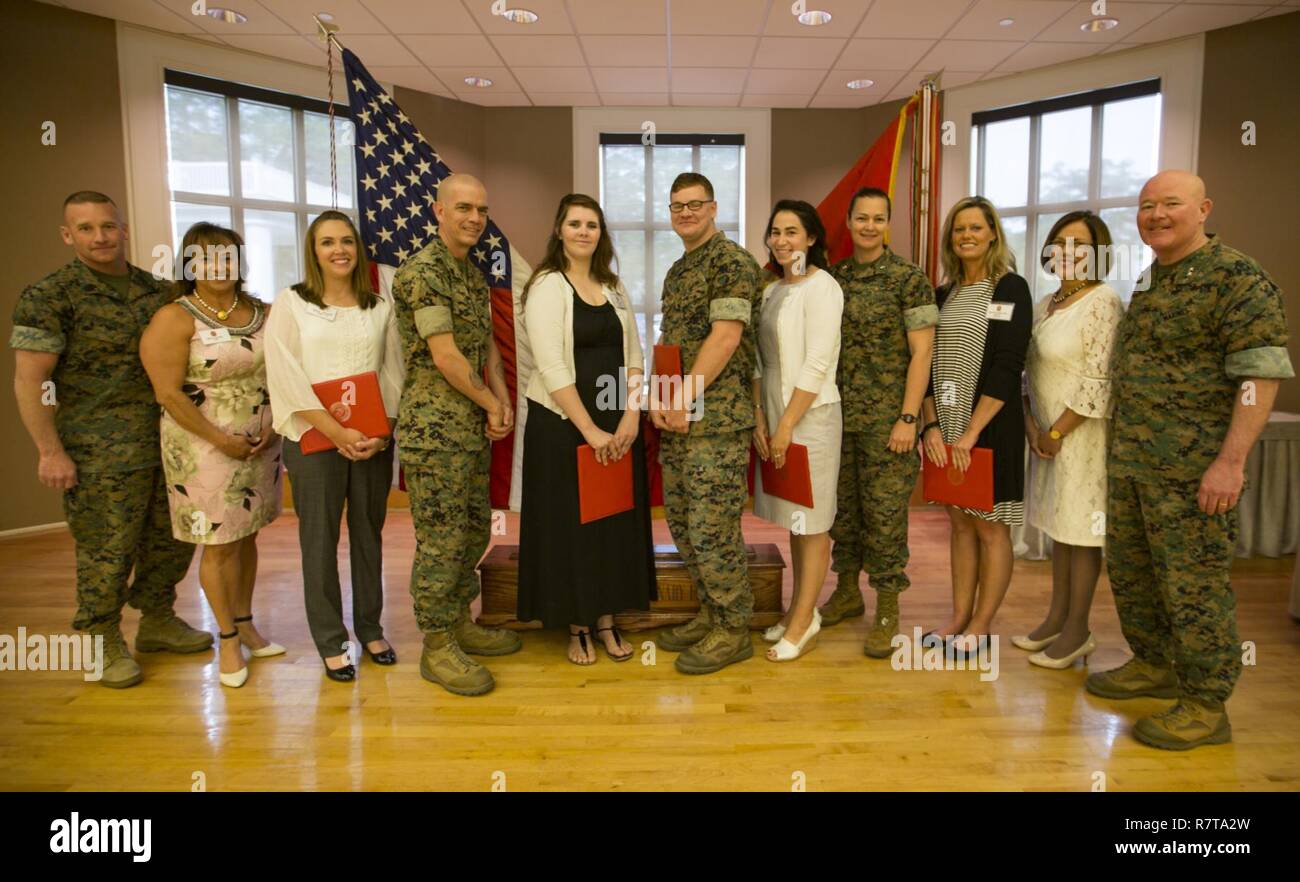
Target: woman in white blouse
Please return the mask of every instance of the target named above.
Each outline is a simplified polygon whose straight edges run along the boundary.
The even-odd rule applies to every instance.
[[[305,238],[305,280],[278,294],[266,336],[266,364],[275,430],[284,437],[284,451],[299,528],[308,624],[330,679],[347,683],[356,677],[343,618],[337,554],[341,518],[346,501],[352,578],[354,629],[372,660],[381,665],[395,664],[396,657],[382,630],[382,535],[394,456],[388,438],[368,438],[356,429],[345,428],[324,408],[311,385],[370,372],[377,373],[390,429],[395,422],[405,373],[391,301],[371,291],[368,264],[355,227],[348,215],[329,209],[312,221]],[[298,442],[312,428],[322,433],[337,449],[304,455]]]
[[[1045,621],[1027,635],[1012,637],[1015,646],[1034,653],[1028,661],[1045,668],[1064,669],[1097,648],[1088,623],[1091,603],[1101,569],[1107,502],[1106,441],[1110,402],[1109,361],[1123,309],[1118,293],[1100,280],[1107,274],[1112,238],[1104,222],[1092,212],[1078,211],[1061,216],[1048,234],[1041,263],[1060,280],[1060,287],[1037,304],[1026,362],[1025,432],[1032,453],[1028,521],[1053,539],[1053,594]]]
[[[843,291],[827,270],[825,231],[814,207],[804,201],[782,200],[777,203],[767,225],[769,254],[782,269],[782,277],[764,290],[758,334],[758,360],[753,389],[756,418],[754,441],[760,457],[783,469],[791,443],[807,446],[813,505],[809,507],[766,493],[760,472],[755,481],[754,514],[790,530],[794,590],[791,604],[781,622],[768,629],[764,637],[775,645],[766,654],[770,661],[791,661],[814,647],[821,624],[816,605],[830,562],[829,530],[835,518],[842,429],[840,396],[836,383],[843,304]]]

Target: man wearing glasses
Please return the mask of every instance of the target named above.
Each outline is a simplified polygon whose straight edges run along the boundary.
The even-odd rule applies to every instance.
[[[671,533],[701,599],[701,610],[694,620],[660,634],[659,647],[680,653],[675,666],[682,673],[709,674],[754,655],[748,626],[753,606],[741,520],[747,493],[746,475],[751,433],[755,421],[750,383],[755,364],[756,339],[753,321],[761,296],[760,270],[752,255],[715,228],[717,208],[710,180],[698,173],[683,173],[674,180],[670,195],[671,221],[686,250],[665,276],[662,295],[662,344],[680,346],[684,381],[681,395],[651,410],[652,421],[662,431],[661,460],[666,513]]]

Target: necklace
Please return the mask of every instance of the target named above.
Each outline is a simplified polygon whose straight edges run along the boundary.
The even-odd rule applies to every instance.
[[[239,295],[237,291],[230,307],[223,310],[215,308],[206,302],[199,294],[197,286],[192,293],[199,304],[212,313],[221,321],[225,321],[239,304]]]
[[[1055,293],[1052,296],[1052,302],[1058,305],[1064,302],[1077,293],[1094,283],[1089,280],[1084,280],[1067,291],[1064,285]]]

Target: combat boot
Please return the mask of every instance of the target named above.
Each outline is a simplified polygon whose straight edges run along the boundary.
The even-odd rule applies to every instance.
[[[703,674],[716,672],[731,664],[751,658],[753,654],[752,639],[748,627],[730,628],[715,626],[700,640],[680,654],[674,663],[678,671],[689,674]]]
[[[1172,668],[1152,665],[1135,657],[1117,669],[1091,674],[1085,679],[1085,688],[1092,694],[1111,699],[1127,699],[1139,697],[1178,698],[1178,683]]]
[[[826,628],[837,624],[846,618],[865,616],[865,606],[856,575],[851,580],[841,576],[835,590],[827,602],[820,609],[822,627]]]
[[[439,685],[455,695],[472,696],[485,694],[494,688],[495,682],[487,668],[468,658],[462,651],[451,630],[425,633],[420,663],[420,673],[423,678]]]
[[[142,614],[135,642],[136,651],[144,652],[167,651],[177,653],[192,653],[210,649],[214,641],[211,633],[193,628],[170,610],[160,612]]]
[[[873,658],[888,658],[894,653],[892,641],[894,636],[899,633],[899,621],[898,592],[877,591],[875,618],[864,643],[864,655]]]
[[[519,651],[522,647],[522,642],[518,634],[510,630],[484,627],[472,621],[467,613],[454,627],[453,632],[456,642],[465,653],[483,656],[498,656],[510,654]]]
[[[126,688],[140,683],[143,678],[142,670],[130,653],[118,622],[110,625],[91,628],[90,634],[103,637],[102,668],[100,685],[110,688]]]
[[[1231,729],[1223,702],[1200,700],[1184,697],[1170,709],[1138,720],[1133,731],[1136,739],[1152,747],[1170,750],[1186,750],[1209,744],[1223,744],[1231,741]]]
[[[656,639],[657,646],[661,649],[674,652],[683,652],[701,640],[712,629],[712,618],[708,608],[703,606],[692,620],[661,632]]]

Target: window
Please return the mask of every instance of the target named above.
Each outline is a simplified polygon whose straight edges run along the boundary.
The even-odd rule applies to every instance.
[[[1138,276],[1151,260],[1151,251],[1141,242],[1135,225],[1139,189],[1157,170],[1161,107],[1160,80],[1149,81],[973,114],[972,179],[976,191],[997,205],[1009,243],[1016,255],[1017,265],[1037,296],[1054,289],[1057,281],[1042,270],[1039,258],[1052,225],[1067,212],[1088,208],[1098,214],[1110,229],[1116,249],[1109,282],[1126,302]]]
[[[245,239],[249,274],[245,289],[264,300],[272,300],[277,292],[303,278],[302,242],[308,225],[322,211],[331,207],[331,189],[328,105],[322,101],[167,70],[165,91],[173,248],[178,249],[186,229],[202,220],[237,229]],[[346,108],[335,105],[335,162],[338,184],[338,208],[355,217],[355,177],[353,165],[353,127]]]
[[[744,193],[744,135],[658,134],[653,145],[643,144],[640,132],[633,134],[600,134],[600,199],[617,254],[619,274],[628,291],[642,336],[651,344],[659,337],[661,318],[659,298],[666,272],[683,253],[682,243],[672,228],[669,210],[669,189],[676,175],[688,171],[704,174],[712,183],[717,204],[716,226],[743,246]]]

